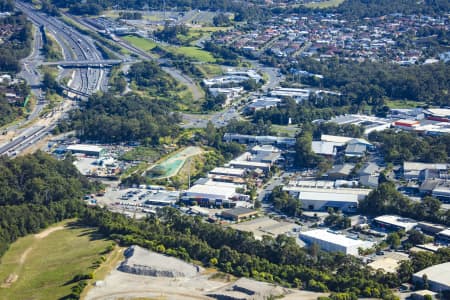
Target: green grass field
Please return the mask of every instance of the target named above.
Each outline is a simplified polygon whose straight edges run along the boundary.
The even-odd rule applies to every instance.
[[[156,150],[152,148],[143,146],[139,146],[139,147],[134,148],[127,152],[122,155],[121,158],[122,160],[131,161],[138,161],[136,160],[142,161],[151,162],[159,158],[160,157],[160,153]]]
[[[311,8],[321,8],[321,9],[325,8],[336,7],[343,3],[345,1],[343,0],[328,0],[330,1],[317,2],[309,3],[305,4],[306,7]]]
[[[135,36],[129,35],[122,38],[127,41],[133,45],[133,46],[141,49],[145,51],[149,51],[153,49],[157,46],[157,43],[154,42],[144,38],[139,37]]]
[[[170,47],[166,47],[161,45],[158,45],[167,51],[177,54],[181,54],[201,62],[207,62],[211,63],[216,61],[212,54],[195,46]],[[129,35],[122,38],[129,42],[135,47],[139,48],[145,51],[149,51],[155,48],[158,44],[154,42],[144,38]]]
[[[223,74],[223,71],[221,66],[213,64],[201,64],[197,65],[197,67],[204,75],[204,76],[208,78],[211,77],[219,76]]]
[[[53,226],[38,235],[29,235],[16,241],[1,259],[0,270],[0,299],[58,299],[71,293],[72,284],[65,284],[77,274],[85,274],[93,272],[92,266],[94,262],[100,258],[102,253],[111,242],[96,234],[95,229],[67,226],[70,222],[66,221]],[[5,283],[9,280],[9,284]]]
[[[176,54],[181,54],[198,61],[203,62],[211,63],[215,62],[215,59],[211,53],[207,51],[201,49],[195,46],[184,46],[180,47],[169,47],[167,50]]]

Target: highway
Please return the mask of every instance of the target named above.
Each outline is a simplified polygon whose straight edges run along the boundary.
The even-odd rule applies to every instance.
[[[96,48],[93,40],[67,25],[57,18],[49,16],[35,9],[29,4],[18,1],[16,1],[16,7],[25,13],[34,25],[38,28],[44,26],[46,31],[52,34],[62,49],[64,60],[69,62],[69,64],[75,64],[78,60],[83,67],[71,70],[60,70],[59,79],[71,74],[73,75],[69,81],[67,89],[69,94],[81,95],[85,97],[92,94],[97,91],[106,91],[108,86],[108,75],[106,70],[94,65],[105,61],[101,53]],[[66,115],[68,109],[72,108],[72,104],[65,101],[55,114],[55,110],[49,118],[36,120],[33,124],[24,129],[12,128],[15,131],[13,137],[5,143],[0,145],[0,155],[16,156],[29,148],[41,140],[53,130],[60,118]],[[44,98],[40,89],[41,77],[37,70],[43,59],[39,51],[42,47],[42,36],[35,31],[34,47],[29,57],[22,61],[23,65],[23,70],[19,75],[25,79],[32,88],[32,92],[37,96],[39,100],[34,112],[32,113],[33,119],[37,117],[44,104]],[[89,62],[92,62],[94,67],[83,66]],[[29,125],[32,119],[30,117]]]
[[[16,1],[16,7],[24,12],[33,23],[38,27],[42,26],[54,36],[63,50],[64,61],[80,61],[84,62],[88,61],[103,61],[102,54],[96,48],[93,40],[69,26],[59,19],[55,17],[49,16],[35,9],[29,4],[18,1]],[[82,93],[89,95],[99,90],[105,91],[107,88],[107,77],[104,69],[94,68],[82,68],[75,69],[75,73],[69,87]]]

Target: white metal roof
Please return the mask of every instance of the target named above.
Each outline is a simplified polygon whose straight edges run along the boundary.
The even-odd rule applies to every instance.
[[[283,190],[287,191],[296,192],[329,192],[335,194],[348,194],[363,195],[367,196],[371,191],[371,189],[347,188],[313,188],[305,187],[289,186],[285,186],[284,185]]]
[[[439,232],[438,235],[449,237],[450,237],[450,229],[446,229],[444,230]]]
[[[359,246],[364,247],[370,247],[372,243],[370,242],[357,239],[352,239],[345,236],[341,234],[333,233],[326,229],[316,229],[311,231],[301,232],[299,235],[316,239],[339,245],[345,247]]]
[[[382,216],[377,217],[373,220],[380,222],[404,228],[407,230],[409,230],[419,224],[414,220],[408,218],[404,218],[399,216],[393,215],[384,215]]]
[[[450,116],[450,109],[432,108],[426,110],[433,115],[442,117],[446,117]]]
[[[431,163],[411,162],[404,162],[403,165],[403,169],[406,170],[418,170],[418,171],[426,169],[430,169],[443,170],[447,169],[448,165],[444,163]]]
[[[235,193],[235,188],[230,187],[216,186],[206,185],[202,185],[198,184],[193,186],[188,190],[186,191],[189,193],[193,193],[209,195],[221,195],[225,197],[230,198],[234,196],[236,192]]]
[[[217,167],[210,171],[210,173],[215,174],[224,174],[234,176],[241,176],[245,174],[245,169],[239,168],[229,168],[221,167]]]
[[[358,202],[358,195],[354,194],[341,194],[330,192],[315,192],[301,191],[299,197],[300,200],[321,201],[327,201],[348,202]]]
[[[99,152],[103,150],[103,148],[95,145],[79,144],[74,144],[76,145],[71,145],[67,147],[67,150],[72,151],[84,151],[95,152]]]
[[[333,142],[315,141],[313,141],[311,145],[311,149],[314,153],[318,154],[327,155],[336,155],[336,148],[334,147],[340,146],[343,144]]]
[[[443,285],[450,286],[450,262],[446,262],[441,264],[429,267],[425,269],[414,274],[415,277],[420,277],[421,279],[423,275],[426,274],[429,281],[432,281]]]
[[[354,138],[341,136],[328,135],[322,134],[321,137],[321,141],[332,142],[337,143],[341,143],[342,145],[348,142]]]

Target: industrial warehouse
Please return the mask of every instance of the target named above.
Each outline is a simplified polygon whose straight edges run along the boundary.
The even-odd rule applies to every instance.
[[[358,255],[358,249],[367,249],[373,247],[373,242],[360,240],[358,238],[354,238],[348,237],[337,232],[325,229],[317,229],[300,233],[300,238],[308,244],[316,244],[323,250],[328,251],[341,252],[345,254]]]

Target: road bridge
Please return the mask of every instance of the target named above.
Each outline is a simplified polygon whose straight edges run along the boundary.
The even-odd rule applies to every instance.
[[[61,84],[62,89],[66,91],[67,92],[69,92],[77,95],[82,97],[86,97],[86,98],[90,96],[89,94],[85,93],[75,89],[62,85]]]
[[[43,62],[42,65],[49,66],[58,66],[72,68],[98,68],[111,67],[115,65],[119,65],[122,61],[123,60],[118,60],[111,59],[107,60],[83,60],[71,61],[69,60],[65,61],[47,62]]]

